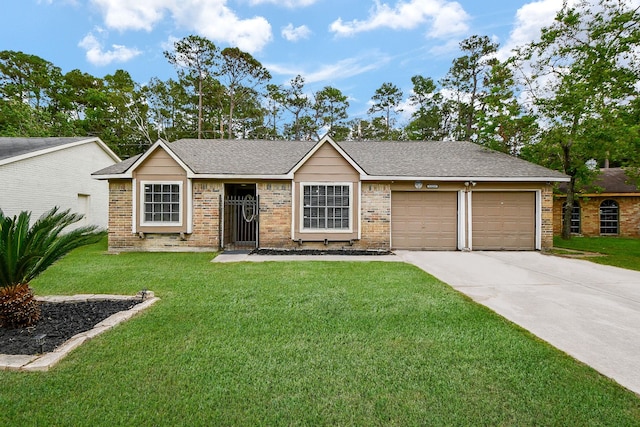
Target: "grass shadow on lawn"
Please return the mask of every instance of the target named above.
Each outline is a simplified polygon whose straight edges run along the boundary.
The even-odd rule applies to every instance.
[[[33,283],[38,293],[132,293],[146,286],[162,299],[149,311],[76,350],[49,374],[1,372],[0,425],[79,425],[566,425],[640,425],[640,400],[635,395],[470,300],[415,267],[399,263],[297,262],[218,264],[209,262],[213,254],[139,254],[103,255],[104,246],[97,245],[74,252]]]

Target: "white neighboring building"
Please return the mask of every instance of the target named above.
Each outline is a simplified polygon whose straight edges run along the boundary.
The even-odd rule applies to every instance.
[[[55,206],[85,215],[80,225],[94,224],[105,230],[108,226],[108,182],[93,179],[91,173],[95,171],[120,162],[120,158],[97,137],[70,137],[24,138],[2,137],[0,141],[0,208],[6,216],[16,215],[25,210],[32,212],[32,221]]]

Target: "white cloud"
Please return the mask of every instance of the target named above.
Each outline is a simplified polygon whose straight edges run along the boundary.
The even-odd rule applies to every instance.
[[[539,0],[523,5],[516,13],[516,19],[508,40],[502,45],[497,55],[500,60],[504,60],[512,55],[512,50],[538,39],[542,28],[552,24],[558,11],[562,8],[562,4],[556,0]],[[568,4],[575,4],[576,0],[570,0]]]
[[[216,41],[230,44],[251,53],[259,51],[272,40],[271,26],[265,18],[259,16],[247,19],[241,19],[226,5],[228,0],[91,0],[103,14],[105,25],[109,28],[121,31],[132,30],[141,30],[150,31],[164,19],[166,14],[170,14],[176,25],[180,27]]]
[[[101,66],[107,65],[113,62],[126,62],[142,53],[139,50],[125,47],[125,46],[115,44],[111,46],[112,50],[104,51],[102,44],[92,33],[88,33],[79,43],[78,46],[86,50],[86,57],[89,62],[94,65]]]
[[[270,4],[274,4],[278,6],[283,6],[289,8],[307,7],[317,2],[319,0],[250,0],[252,5],[266,4],[266,3]]]
[[[259,52],[272,38],[271,27],[268,21],[262,17],[256,17],[248,19],[240,19],[228,8],[224,4],[226,0],[209,1],[205,5],[201,5],[199,0],[169,0],[176,3],[172,11],[176,22],[181,26],[195,31],[201,35],[215,41],[228,43],[250,53]],[[188,7],[184,7],[184,3],[193,3]]]
[[[142,30],[151,31],[156,23],[163,19],[165,10],[170,6],[171,0],[91,0],[100,9],[104,16],[105,25],[110,28],[120,30]]]
[[[289,23],[288,25],[283,28],[281,32],[282,37],[289,41],[293,41],[294,42],[300,39],[305,39],[309,37],[312,31],[305,25],[300,26],[294,28],[293,24]]]
[[[314,71],[306,71],[301,69],[301,67],[290,67],[285,65],[269,64],[264,64],[267,69],[274,74],[289,76],[303,75],[305,79],[305,83],[328,82],[347,78],[362,74],[379,68],[391,60],[388,56],[374,55],[365,56],[341,60],[333,64],[315,65],[310,68]]]
[[[428,23],[430,27],[426,35],[432,37],[444,37],[464,33],[469,29],[468,22],[470,17],[458,2],[441,0],[418,0],[400,1],[393,8],[386,4],[376,0],[368,18],[363,21],[355,19],[344,23],[340,17],[330,25],[330,30],[340,36],[349,36],[362,32],[370,31],[381,28],[389,28],[397,30],[404,30],[413,29],[421,25]]]

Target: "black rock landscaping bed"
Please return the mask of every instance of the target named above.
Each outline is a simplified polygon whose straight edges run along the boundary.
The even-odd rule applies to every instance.
[[[393,252],[386,250],[367,250],[345,249],[328,249],[324,250],[312,249],[293,249],[289,250],[283,249],[278,249],[260,248],[252,251],[251,254],[266,255],[361,255],[368,255],[372,256],[387,255],[393,255]]]
[[[77,334],[91,329],[103,320],[116,313],[127,310],[140,303],[140,299],[129,299],[125,300],[112,300],[77,302],[41,302],[42,313],[40,321],[34,326],[26,328],[18,328],[12,329],[0,328],[0,354],[19,355],[32,355],[49,352]],[[42,334],[46,334],[42,351],[40,345],[36,343],[35,337]]]

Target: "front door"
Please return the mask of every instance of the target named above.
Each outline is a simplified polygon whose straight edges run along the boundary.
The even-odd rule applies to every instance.
[[[224,213],[224,224],[223,247],[226,250],[250,250],[255,249],[258,245],[258,201],[255,184],[225,184]]]

